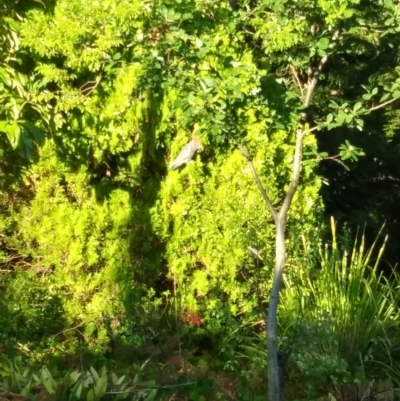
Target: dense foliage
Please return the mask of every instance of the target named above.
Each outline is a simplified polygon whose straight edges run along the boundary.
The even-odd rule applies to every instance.
[[[198,384],[178,387],[178,392],[196,400],[217,398],[266,399],[264,319],[273,271],[274,225],[244,157],[235,143],[247,146],[254,166],[274,205],[280,205],[290,180],[297,127],[302,123],[306,129],[302,177],[290,211],[287,226],[287,268],[279,313],[280,345],[292,385],[291,398],[317,397],[330,391],[337,398],[353,385],[370,379],[399,381],[399,367],[391,362],[399,350],[397,276],[375,247],[368,251],[385,219],[390,219],[387,229],[395,238],[398,231],[398,114],[396,99],[400,98],[398,59],[400,6],[392,1],[242,1],[235,8],[219,0],[117,1],[45,0],[23,2],[11,1],[0,7],[0,132],[0,351],[10,357],[0,361],[0,389],[28,394],[44,385],[48,393],[63,397],[94,399],[112,395],[112,385],[123,384],[137,395],[139,374],[155,398],[157,387],[192,381]],[[203,144],[193,161],[174,172],[167,167],[194,134]],[[343,236],[332,238],[324,223],[329,214],[339,215]],[[348,258],[358,225],[368,224],[361,248],[356,243],[353,256]],[[399,253],[391,234],[387,243],[391,262],[397,262]],[[304,97],[317,71],[318,79],[310,106]],[[105,366],[130,377],[126,380],[104,369],[99,374],[93,367]],[[22,353],[28,364],[11,359]],[[35,365],[47,364],[51,371]]]

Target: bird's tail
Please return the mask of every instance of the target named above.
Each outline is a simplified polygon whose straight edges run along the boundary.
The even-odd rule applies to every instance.
[[[174,170],[176,169],[181,165],[179,164],[175,161],[169,165],[169,169]]]

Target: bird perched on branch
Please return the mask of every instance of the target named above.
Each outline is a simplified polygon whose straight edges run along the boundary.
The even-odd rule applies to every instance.
[[[199,139],[197,138],[193,138],[189,143],[185,145],[181,151],[178,156],[169,167],[170,169],[174,170],[192,160],[197,150],[201,147],[201,143]]]

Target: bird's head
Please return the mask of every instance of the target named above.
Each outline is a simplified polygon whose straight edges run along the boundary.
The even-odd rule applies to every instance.
[[[196,150],[200,149],[202,147],[202,143],[198,137],[193,137],[192,142],[192,143]]]

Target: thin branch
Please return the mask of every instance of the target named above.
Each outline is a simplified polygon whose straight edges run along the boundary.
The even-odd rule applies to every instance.
[[[304,106],[308,107],[310,105],[312,96],[316,85],[318,80],[319,75],[322,70],[328,59],[328,55],[323,56],[320,61],[316,70],[312,75],[312,77],[310,81],[309,82],[307,90],[306,98],[304,102]],[[332,42],[336,40],[338,40],[337,39],[339,35],[339,30],[335,31],[332,37]]]
[[[308,84],[306,97],[304,102],[304,106],[308,107],[310,105],[312,96],[318,80],[318,77],[323,67],[326,63],[328,59],[328,55],[325,55],[320,61],[320,62],[316,70],[312,75],[312,77]]]
[[[248,246],[249,251],[253,253],[259,260],[263,262],[263,260],[260,254],[254,247],[250,246]]]
[[[276,220],[277,216],[278,216],[277,212],[274,208],[266,191],[260,180],[252,162],[250,155],[247,149],[236,141],[235,142],[236,145],[245,157],[251,170],[253,178],[262,195],[265,202],[274,220]]]
[[[295,78],[301,93],[301,97],[303,98],[303,87],[301,83],[297,72],[294,67],[290,64],[289,66],[292,71],[293,74]]]
[[[324,161],[331,160],[338,163],[346,168],[346,165],[339,159],[340,155],[339,154],[337,155],[331,156],[318,158],[315,160],[320,161]]]
[[[293,172],[292,177],[289,188],[284,200],[281,208],[279,212],[279,219],[285,218],[287,214],[298,185],[300,179],[301,167],[302,156],[303,144],[304,130],[300,128],[297,132],[296,139],[295,152],[293,164]],[[306,96],[309,96],[308,92]]]
[[[315,126],[307,130],[303,131],[303,135],[305,136],[321,128],[319,126]]]
[[[400,100],[397,98],[393,98],[395,99],[391,99],[383,103],[373,107],[368,110],[373,111],[384,107],[396,101],[396,100]]]
[[[102,77],[102,75],[99,75],[95,81],[89,81],[82,85],[79,89],[84,96],[87,96],[91,94],[97,87],[101,81]]]
[[[58,333],[51,336],[49,337],[55,337],[70,331],[75,330],[83,336],[84,336],[82,332],[77,329],[83,325],[83,323],[81,323],[73,327],[69,328],[66,329]]]

